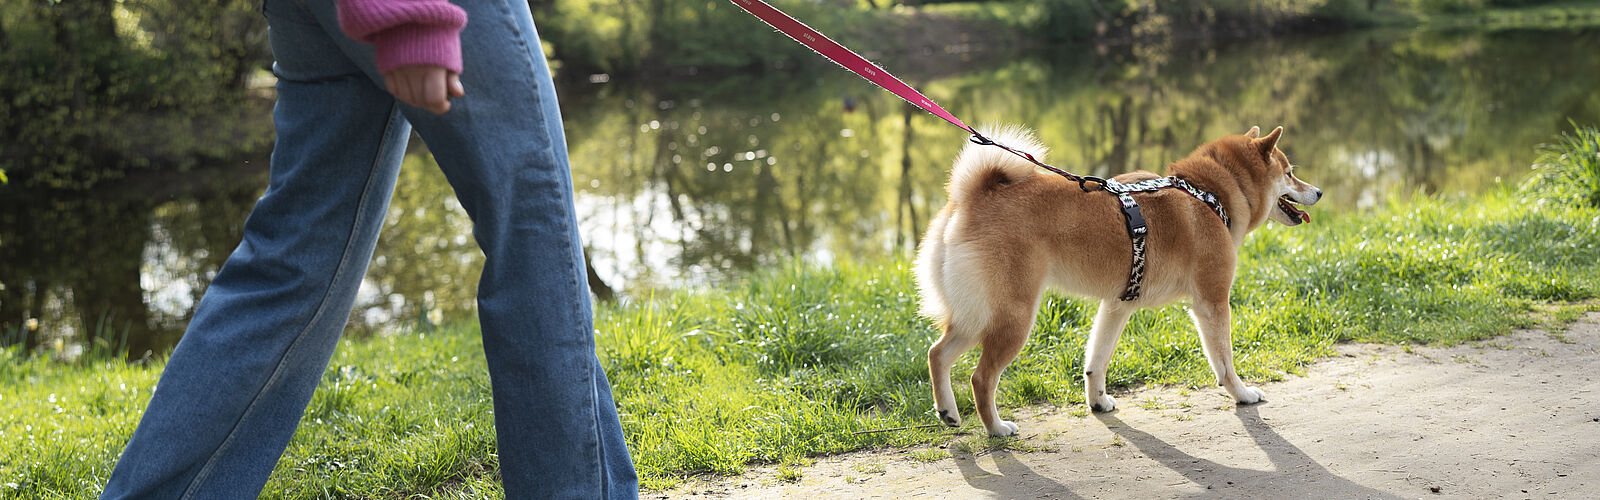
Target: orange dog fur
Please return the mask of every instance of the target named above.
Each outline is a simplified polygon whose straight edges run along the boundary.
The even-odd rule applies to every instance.
[[[1231,229],[1202,202],[1176,188],[1134,194],[1148,223],[1147,264],[1142,295],[1132,302],[1119,301],[1131,267],[1131,242],[1116,197],[1104,192],[1084,192],[1076,182],[1036,170],[1032,164],[998,148],[969,144],[957,157],[948,187],[948,202],[931,223],[920,246],[915,271],[921,294],[923,314],[935,320],[944,334],[929,349],[929,364],[936,409],[943,424],[959,426],[961,421],[950,380],[950,369],[959,356],[981,342],[983,352],[971,379],[978,416],[992,436],[1014,435],[1017,425],[999,418],[994,401],[999,376],[1026,343],[1045,286],[1101,300],[1085,350],[1085,395],[1093,411],[1111,411],[1116,403],[1105,391],[1106,369],[1116,342],[1133,311],[1192,297],[1191,314],[1198,328],[1206,357],[1220,385],[1241,404],[1259,403],[1264,393],[1239,379],[1232,360],[1229,297],[1239,248],[1248,233],[1270,219],[1290,227],[1310,219],[1291,204],[1312,205],[1321,199],[1322,191],[1296,178],[1287,157],[1276,147],[1283,134],[1281,126],[1264,136],[1254,127],[1243,135],[1229,135],[1203,145],[1169,166],[1168,173],[1216,195],[1231,218]],[[1042,156],[1044,149],[1030,133],[1013,129],[992,134],[997,141]],[[1114,178],[1124,184],[1158,176],[1138,170]]]

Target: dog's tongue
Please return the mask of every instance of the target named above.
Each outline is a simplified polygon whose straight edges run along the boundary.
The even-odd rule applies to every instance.
[[[1291,217],[1298,219],[1303,223],[1309,223],[1311,219],[1308,213],[1299,209],[1291,203],[1287,201],[1287,198],[1280,198],[1278,201],[1278,205],[1282,212]]]

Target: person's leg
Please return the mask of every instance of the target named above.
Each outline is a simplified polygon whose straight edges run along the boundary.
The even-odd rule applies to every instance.
[[[527,5],[522,0],[469,0],[458,3],[470,14],[463,36],[465,97],[453,103],[451,112],[438,116],[410,107],[404,111],[441,165],[474,223],[474,234],[486,257],[478,295],[479,314],[491,376],[502,479],[509,497],[596,498],[636,498],[638,485],[607,380],[596,357],[592,311],[574,205],[574,192],[556,93]]]
[[[596,356],[591,308],[562,125],[553,83],[525,0],[456,0],[469,16],[462,35],[464,67],[461,77],[466,94],[443,116],[402,105],[403,112],[430,148],[474,224],[474,235],[486,256],[478,297],[479,311],[494,400],[500,471],[509,498],[635,498],[638,486],[609,386]],[[341,48],[379,83],[369,47],[340,37]],[[328,30],[338,29],[331,0],[319,8],[317,1],[308,4]]]
[[[410,130],[392,98],[339,52],[320,24],[299,12],[294,2],[267,2],[279,92],[274,114],[278,137],[272,157],[269,187],[246,221],[244,239],[209,286],[188,329],[171,356],[147,410],[111,476],[102,498],[256,498],[290,439],[345,327],[358,287],[370,261]]]

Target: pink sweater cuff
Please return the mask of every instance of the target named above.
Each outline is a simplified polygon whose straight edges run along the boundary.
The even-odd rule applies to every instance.
[[[338,16],[341,27],[347,36],[357,41],[374,44],[379,72],[387,72],[398,67],[416,65],[437,65],[458,73],[462,71],[461,47],[459,34],[467,19],[465,11],[445,0],[338,0]]]
[[[459,33],[460,29],[444,26],[409,24],[382,31],[372,37],[376,50],[376,60],[380,73],[386,73],[393,69],[405,66],[422,65],[434,65],[444,67],[458,74],[462,72],[463,67]]]

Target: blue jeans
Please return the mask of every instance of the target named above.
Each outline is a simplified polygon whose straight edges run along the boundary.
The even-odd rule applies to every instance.
[[[256,498],[287,445],[337,344],[374,249],[412,126],[427,143],[474,223],[474,235],[486,258],[477,298],[494,404],[500,471],[508,498],[636,498],[637,482],[607,380],[596,357],[590,304],[564,136],[553,84],[525,0],[458,0],[470,17],[463,34],[465,95],[442,117],[400,104],[385,92],[370,46],[350,41],[338,28],[333,0],[267,0],[265,7],[279,84],[274,117],[278,136],[271,163],[270,185],[245,222],[245,236],[205,293],[187,331],[172,354],[146,412],[114,470],[102,498]]]

